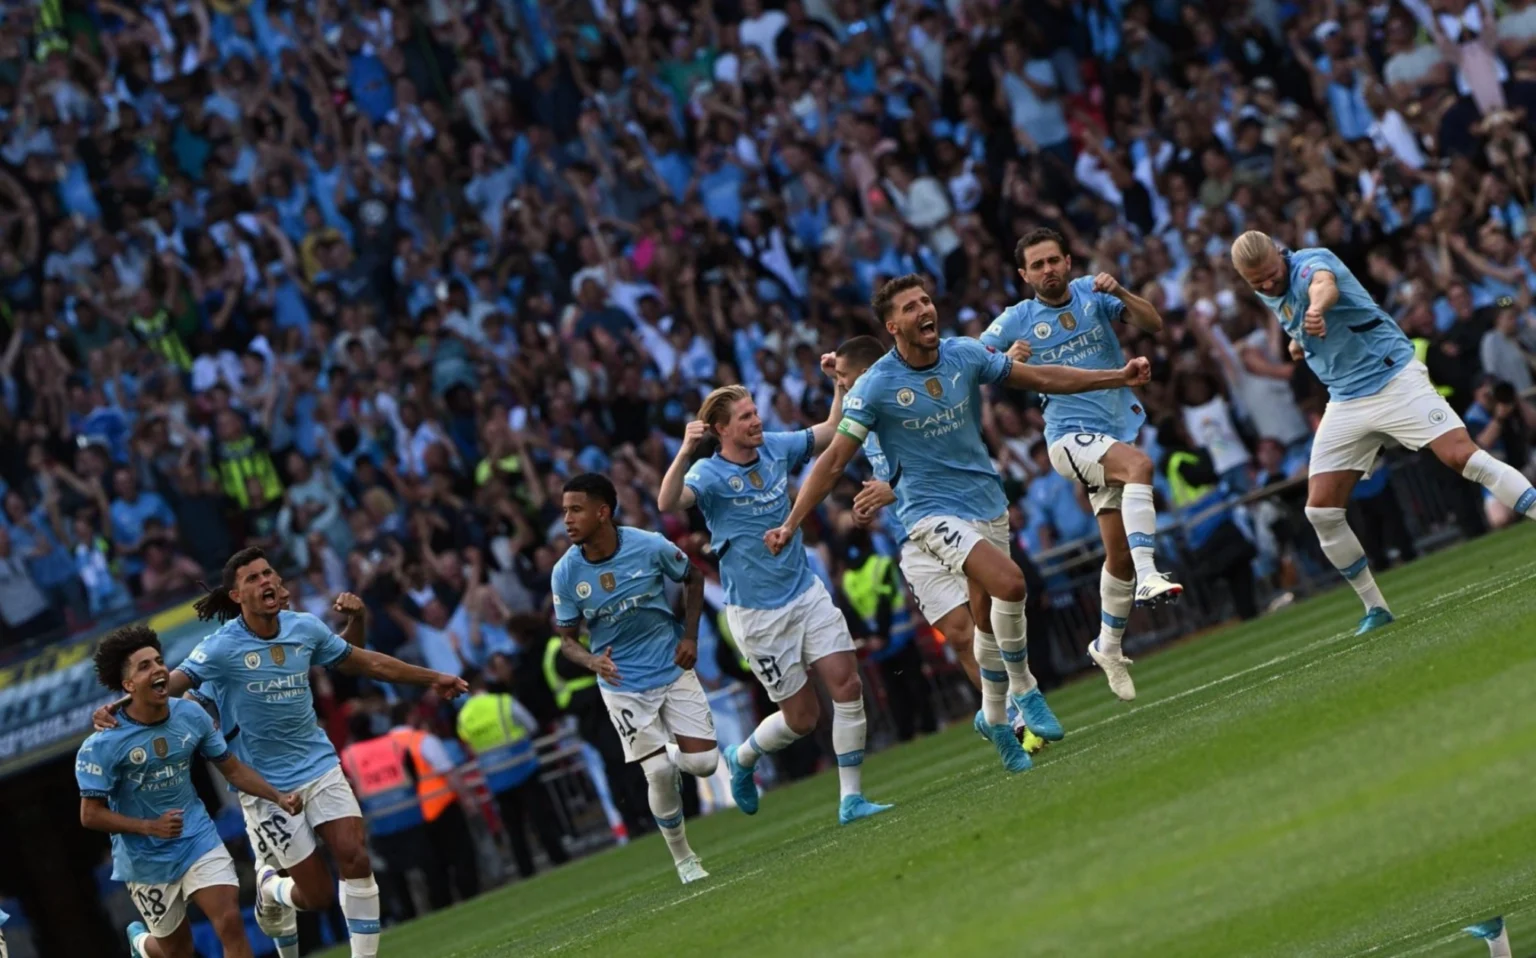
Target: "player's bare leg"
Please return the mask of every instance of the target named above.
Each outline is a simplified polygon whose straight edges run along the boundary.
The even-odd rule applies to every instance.
[[[1183,590],[1182,585],[1171,581],[1155,567],[1156,516],[1152,486],[1154,467],[1149,457],[1140,449],[1121,442],[1114,442],[1100,460],[1106,484],[1123,487],[1121,498],[1120,537],[1127,542],[1136,585],[1135,602],[1136,606],[1154,606],[1177,601]]]
[[[209,920],[222,946],[225,958],[252,958],[253,953],[247,935],[239,904],[239,888],[232,885],[213,885],[198,890],[191,895],[191,899]],[[185,922],[180,930],[190,930]],[[187,937],[190,946],[190,932]]]
[[[1313,474],[1309,477],[1306,515],[1317,533],[1322,551],[1356,591],[1366,610],[1355,634],[1362,634],[1393,622],[1391,613],[1370,569],[1362,545],[1347,523],[1347,506],[1351,492],[1363,473],[1359,471],[1344,470]]]
[[[655,821],[665,840],[681,882],[686,884],[710,877],[688,842],[682,804],[680,774],[685,771],[698,777],[707,777],[715,773],[720,753],[715,740],[676,735],[676,743],[641,759],[640,763],[648,784],[648,801]]]
[[[1101,574],[1101,627],[1099,635],[1088,646],[1089,657],[1104,671],[1112,692],[1123,701],[1133,701],[1137,692],[1127,669],[1131,662],[1122,652],[1121,642],[1134,603],[1136,590],[1135,568],[1127,538],[1121,510],[1104,508],[1097,517],[1106,559]]]
[[[1429,449],[1447,466],[1468,479],[1485,487],[1496,501],[1518,515],[1528,518],[1536,518],[1536,490],[1521,472],[1478,447],[1465,428],[1457,428],[1441,435],[1429,443]]]
[[[946,613],[930,624],[940,633],[946,644],[952,651],[973,687],[981,690],[981,681],[974,648],[976,625],[969,605],[960,605]]]

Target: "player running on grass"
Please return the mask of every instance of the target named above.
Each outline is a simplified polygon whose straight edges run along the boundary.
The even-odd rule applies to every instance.
[[[1536,488],[1516,469],[1476,446],[1461,419],[1434,387],[1410,340],[1333,252],[1318,247],[1283,253],[1266,233],[1250,230],[1234,240],[1231,250],[1233,266],[1277,317],[1291,341],[1291,357],[1304,360],[1329,391],[1329,401],[1314,438],[1310,460],[1306,515],[1317,532],[1323,552],[1358,593],[1366,609],[1356,635],[1387,625],[1394,620],[1369,568],[1363,548],[1346,521],[1346,509],[1355,483],[1372,470],[1379,452],[1389,440],[1412,451],[1427,447],[1452,470],[1484,486],[1499,503],[1528,518],[1536,518]]]
[[[143,919],[128,926],[128,941],[133,958],[192,958],[194,941],[185,920],[189,900],[208,917],[228,958],[252,958],[238,901],[238,880],[230,857],[192,783],[191,763],[198,754],[218,764],[225,778],[238,790],[298,816],[304,800],[296,793],[282,794],[230,751],[208,715],[195,704],[170,697],[171,674],[164,662],[159,637],[147,626],[130,626],[113,631],[95,652],[95,673],[105,687],[129,693],[117,727],[91,734],[78,750],[76,767],[83,827],[112,834],[113,878],[124,882]]]
[[[282,872],[283,866],[275,853],[285,838],[296,829],[292,820],[262,805],[241,800],[248,839],[257,862]],[[255,915],[258,928],[273,940],[279,958],[299,958],[299,947],[296,910],[275,903],[265,904],[258,899]],[[224,697],[217,682],[209,681],[197,689],[188,691],[185,697],[203,706],[235,755],[245,761],[249,760],[232,711],[224,708]],[[364,647],[366,639],[366,617],[362,599],[350,593],[340,593],[335,600],[333,610],[347,619],[340,636],[355,648]],[[279,611],[290,611],[290,594],[286,588],[278,585]]]
[[[341,875],[341,910],[347,920],[353,958],[372,958],[378,954],[379,894],[368,853],[360,808],[342,772],[336,752],[318,723],[309,689],[309,668],[316,664],[385,682],[431,687],[447,699],[462,693],[468,688],[462,678],[421,668],[364,648],[354,648],[312,614],[281,611],[282,582],[259,548],[247,548],[233,555],[224,566],[221,586],[196,603],[199,618],[225,622],[169,674],[169,695],[178,696],[208,680],[217,683],[226,713],[232,713],[252,766],[279,787],[297,791],[305,798],[304,816],[289,819],[271,802],[244,803],[247,819],[256,818],[278,864],[289,873],[285,878],[270,863],[258,870],[258,903],[265,909],[327,910],[335,903],[337,890],[316,840],[326,843]],[[114,723],[109,705],[96,713],[97,727]],[[277,829],[277,816],[293,828]]]
[[[897,512],[911,539],[951,571],[977,583],[986,594],[992,633],[976,632],[975,652],[982,682],[983,712],[990,736],[1008,772],[1026,771],[1032,764],[1006,721],[1006,708],[1011,698],[1031,730],[1050,741],[1064,735],[1028,667],[1024,617],[1025,579],[1010,557],[1007,500],[979,429],[980,385],[1005,383],[1016,388],[1061,394],[1139,385],[1149,377],[1149,363],[1138,357],[1119,370],[1101,371],[1026,365],[968,338],[940,342],[937,311],[919,275],[908,275],[883,284],[871,304],[897,346],[861,376],[846,399],[837,435],[804,482],[791,513],[780,527],[767,531],[763,541],[774,555],[790,543],[807,515],[826,497],[867,436],[875,432],[904,492]]]
[[[1120,646],[1132,605],[1151,606],[1177,601],[1184,589],[1156,569],[1154,551],[1156,524],[1152,486],[1154,467],[1150,457],[1134,445],[1146,417],[1141,404],[1131,389],[1120,386],[1104,390],[1049,398],[1043,404],[1049,459],[1056,472],[1085,486],[1097,520],[1106,556],[1101,575],[1101,631],[1087,649],[1093,661],[1105,672],[1112,693],[1126,702],[1135,698],[1135,688]],[[1162,319],[1150,302],[1126,290],[1109,273],[1069,280],[1071,261],[1062,235],[1044,227],[1026,234],[1015,247],[1019,274],[1033,289],[1036,297],[1007,308],[980,337],[982,343],[1025,361],[1094,370],[1118,370],[1125,361],[1113,321],[1121,320],[1154,334],[1162,329]]]
[[[973,650],[976,627],[971,605],[984,601],[980,587],[968,581],[962,573],[953,572],[910,538],[900,518],[898,505],[896,521],[900,569],[925,619],[944,636],[973,686],[980,692],[982,685]],[[897,478],[893,464],[883,451],[878,434],[871,432],[861,446],[875,476],[866,482],[853,502],[854,521],[867,526],[884,506],[899,503],[901,498],[890,483]],[[860,376],[889,351],[874,336],[858,336],[844,342],[836,349],[833,372],[835,384],[846,393]],[[1032,754],[1044,746],[1044,740],[1027,728],[1021,715],[1010,706],[1009,717],[1027,753]],[[977,711],[976,726],[983,738],[991,741],[982,711]]]
[[[648,784],[648,802],[684,885],[709,876],[687,841],[679,779],[680,770],[704,779],[715,773],[719,757],[713,717],[704,691],[693,669],[697,656],[697,629],[703,605],[703,578],[680,550],[660,534],[615,524],[616,491],[609,478],[588,473],[569,480],[563,490],[564,524],[572,545],[553,567],[552,586],[556,623],[564,656],[596,673],[601,694],[624,746],[626,761],[640,763]],[[666,580],[684,583],[683,618],[677,617],[665,595]],[[590,636],[590,648],[579,641],[583,630]]]
[[[839,822],[844,825],[891,808],[864,799],[861,775],[866,733],[863,692],[854,645],[844,617],[811,569],[798,537],[784,554],[766,549],[762,536],[788,516],[790,475],[831,443],[841,409],[842,390],[836,388],[828,421],[810,429],[765,434],[752,396],[737,384],[714,390],[702,403],[697,421],[688,424],[682,445],[663,478],[657,504],[664,512],[698,505],[705,518],[719,562],[730,632],[778,711],[765,718],[742,744],[724,749],[736,803],[746,815],[756,813],[760,801],[752,770],[762,755],[779,751],[816,729],[821,710],[816,691],[808,682],[808,669],[815,672],[833,703],[832,742],[839,773]],[[718,441],[718,452],[689,466],[689,461],[707,436]],[[832,356],[821,358],[822,369],[830,373]]]

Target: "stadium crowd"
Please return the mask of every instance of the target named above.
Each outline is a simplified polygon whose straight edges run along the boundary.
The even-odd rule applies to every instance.
[[[1163,334],[1124,333],[1129,351],[1152,359],[1155,379],[1143,391],[1164,513],[1209,516],[1211,504],[1301,474],[1324,394],[1227,261],[1228,243],[1245,228],[1336,250],[1398,320],[1479,442],[1522,469],[1532,464],[1536,265],[1531,136],[1536,118],[1536,3],[1451,0],[1241,2],[904,0],[679,1],[386,0],[43,0],[0,10],[0,307],[8,325],[0,418],[0,650],[183,597],[240,545],[260,544],[285,572],[295,607],[324,614],[342,590],[365,599],[371,646],[509,686],[542,726],[570,707],[572,672],[548,663],[550,570],[561,553],[560,483],[585,470],[614,478],[623,522],[665,532],[707,571],[712,563],[701,520],[656,513],[657,485],[705,391],[745,383],[770,430],[821,422],[832,391],[818,357],[847,337],[876,330],[867,302],[883,277],[929,274],[949,335],[978,335],[1004,307],[1028,295],[1010,258],[1015,238],[1038,225],[1061,231],[1081,272],[1108,271],[1163,311]],[[1020,553],[1040,555],[1095,534],[1083,492],[1049,468],[1032,397],[989,394],[987,436],[1009,491]],[[1260,507],[1191,526],[1203,567],[1233,575],[1239,614],[1256,614],[1249,567],[1282,579],[1292,551],[1284,521]],[[855,530],[846,508],[859,476],[808,537],[818,570],[845,602],[876,660],[901,654],[836,586],[847,569],[891,549],[885,530]],[[336,743],[388,726],[378,696],[339,679],[316,686]],[[1376,516],[1377,548],[1406,556],[1385,486],[1365,484],[1356,496]],[[453,737],[429,703],[417,723]],[[1492,501],[1472,521],[1510,521]]]

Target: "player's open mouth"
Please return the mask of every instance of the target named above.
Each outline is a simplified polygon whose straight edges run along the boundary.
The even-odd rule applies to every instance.
[[[267,589],[262,592],[261,596],[264,602],[272,604],[277,604],[277,593],[275,589]]]
[[[920,322],[919,327],[919,332],[925,333],[936,332],[937,326],[936,319],[930,319]]]
[[[151,684],[151,688],[158,694],[164,694],[168,686],[168,674],[154,679]]]

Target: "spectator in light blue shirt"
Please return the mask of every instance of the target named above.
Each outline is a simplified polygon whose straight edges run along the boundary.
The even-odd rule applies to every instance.
[[[147,524],[153,520],[159,522],[171,537],[175,538],[176,522],[175,515],[166,503],[157,493],[140,491],[132,470],[118,467],[113,476],[113,486],[117,496],[109,506],[113,544],[123,557],[123,569],[130,574],[136,574],[143,570],[143,560],[137,553],[142,546]]]
[[[1055,69],[1050,60],[1041,58],[1026,59],[1024,48],[1017,40],[1004,41],[1002,60],[994,69],[1009,112],[1011,125],[1017,131],[1022,131],[1029,139],[1028,151],[1053,153],[1070,166],[1074,160],[1069,141],[1070,133],[1061,99]]]

